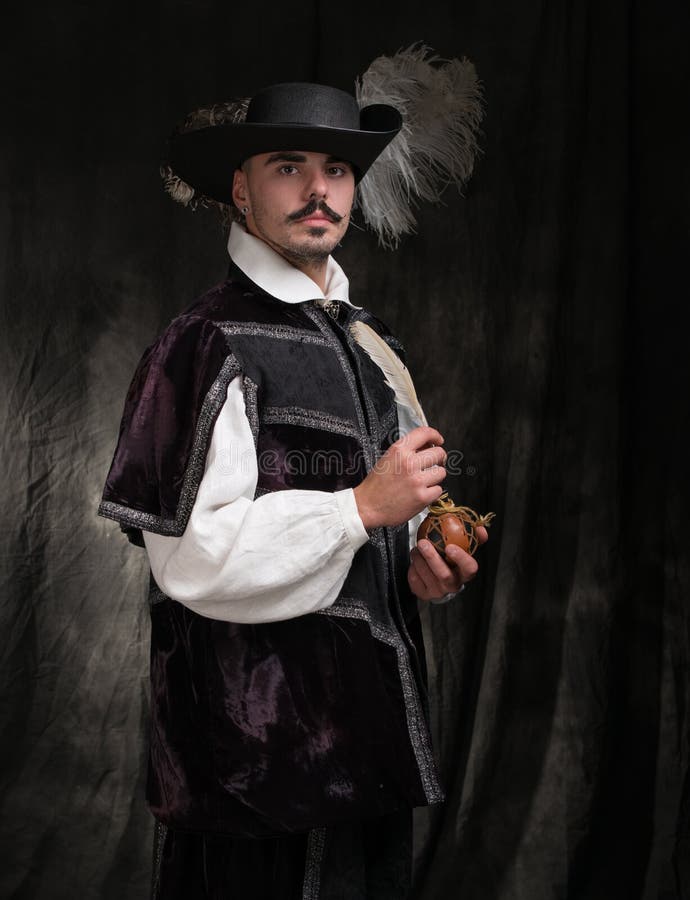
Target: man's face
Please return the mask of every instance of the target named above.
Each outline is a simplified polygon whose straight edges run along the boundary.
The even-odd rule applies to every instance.
[[[248,207],[246,218],[247,230],[267,243],[293,264],[322,262],[331,253],[346,232],[354,196],[355,180],[351,165],[333,156],[313,152],[282,151],[252,156],[234,175],[233,198],[238,208]]]

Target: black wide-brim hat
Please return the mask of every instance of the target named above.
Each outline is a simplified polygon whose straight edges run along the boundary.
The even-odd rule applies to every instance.
[[[402,117],[395,107],[383,104],[370,105],[360,109],[355,98],[346,92],[329,86],[298,82],[273,85],[256,94],[250,101],[244,121],[226,122],[175,134],[170,138],[168,162],[173,172],[197,193],[226,204],[232,204],[233,172],[249,157],[262,153],[282,151],[295,151],[327,153],[354,166],[356,182],[360,180],[375,160],[402,127]]]

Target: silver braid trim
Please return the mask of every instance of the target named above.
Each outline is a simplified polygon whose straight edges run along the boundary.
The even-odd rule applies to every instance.
[[[392,647],[396,653],[400,680],[404,697],[408,731],[425,795],[429,804],[437,803],[445,798],[437,777],[428,729],[421,702],[409,661],[408,651],[401,636],[390,628],[374,621],[367,607],[361,602],[347,598],[340,598],[334,605],[327,609],[318,611],[318,615],[335,616],[362,620],[366,622],[374,638]]]
[[[102,501],[99,506],[98,513],[103,516],[117,521],[122,525],[169,536],[179,536],[183,533],[188,521],[204,471],[206,455],[211,434],[217,416],[226,398],[228,385],[241,371],[239,363],[233,354],[229,354],[224,363],[218,376],[211,386],[204,400],[198,419],[192,447],[184,477],[175,517],[171,519],[137,510],[111,501]]]
[[[326,828],[314,828],[308,834],[305,864],[305,873],[302,894],[302,900],[318,900],[320,893],[321,871],[323,861],[326,839]]]

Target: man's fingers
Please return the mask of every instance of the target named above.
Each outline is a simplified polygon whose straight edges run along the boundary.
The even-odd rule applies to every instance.
[[[428,578],[429,571],[425,564],[420,552],[416,547],[411,551],[410,560],[410,571],[409,569],[410,578],[414,581],[417,588],[411,585],[414,592],[421,595],[429,592],[429,586],[423,573],[426,573]]]
[[[459,571],[463,582],[468,581],[475,577],[478,571],[478,563],[471,555],[455,545],[447,545],[445,551],[448,558]]]
[[[429,426],[420,426],[413,429],[403,437],[398,440],[407,448],[414,451],[420,450],[426,445],[436,445],[444,443],[444,439],[440,432]]]
[[[478,571],[478,563],[470,554],[453,544],[448,544],[445,549],[445,561],[429,540],[422,539],[411,552],[408,579],[413,593],[425,598],[442,596],[448,593],[457,592],[463,584],[473,579]],[[489,538],[486,529],[481,525],[476,531],[478,542],[483,543]]]
[[[436,502],[441,497],[444,492],[442,486],[434,480],[431,485],[428,486],[423,494],[423,499],[424,507],[427,507]],[[439,481],[442,481],[445,476],[445,470],[442,470],[443,474]]]
[[[475,530],[475,534],[480,545],[484,543],[488,540],[488,533],[487,529],[483,526],[478,526]]]
[[[439,486],[445,479],[447,474],[445,468],[441,466],[434,466],[424,469],[420,473],[420,479],[426,487]]]
[[[431,448],[418,451],[413,458],[415,464],[419,469],[423,469],[444,464],[447,457],[447,452],[441,447],[438,446]]]
[[[441,595],[460,588],[459,573],[448,566],[429,540],[423,539],[417,546],[422,558],[428,574],[423,572],[423,579],[429,587],[441,591]]]
[[[424,581],[415,568],[411,565],[408,571],[408,583],[412,591],[419,599],[428,600],[436,596],[434,589],[430,588]]]

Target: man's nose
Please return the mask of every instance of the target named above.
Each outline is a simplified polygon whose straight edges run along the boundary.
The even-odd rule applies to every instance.
[[[308,181],[306,187],[309,197],[323,198],[327,195],[328,189],[328,182],[323,172],[319,171],[314,171]]]

